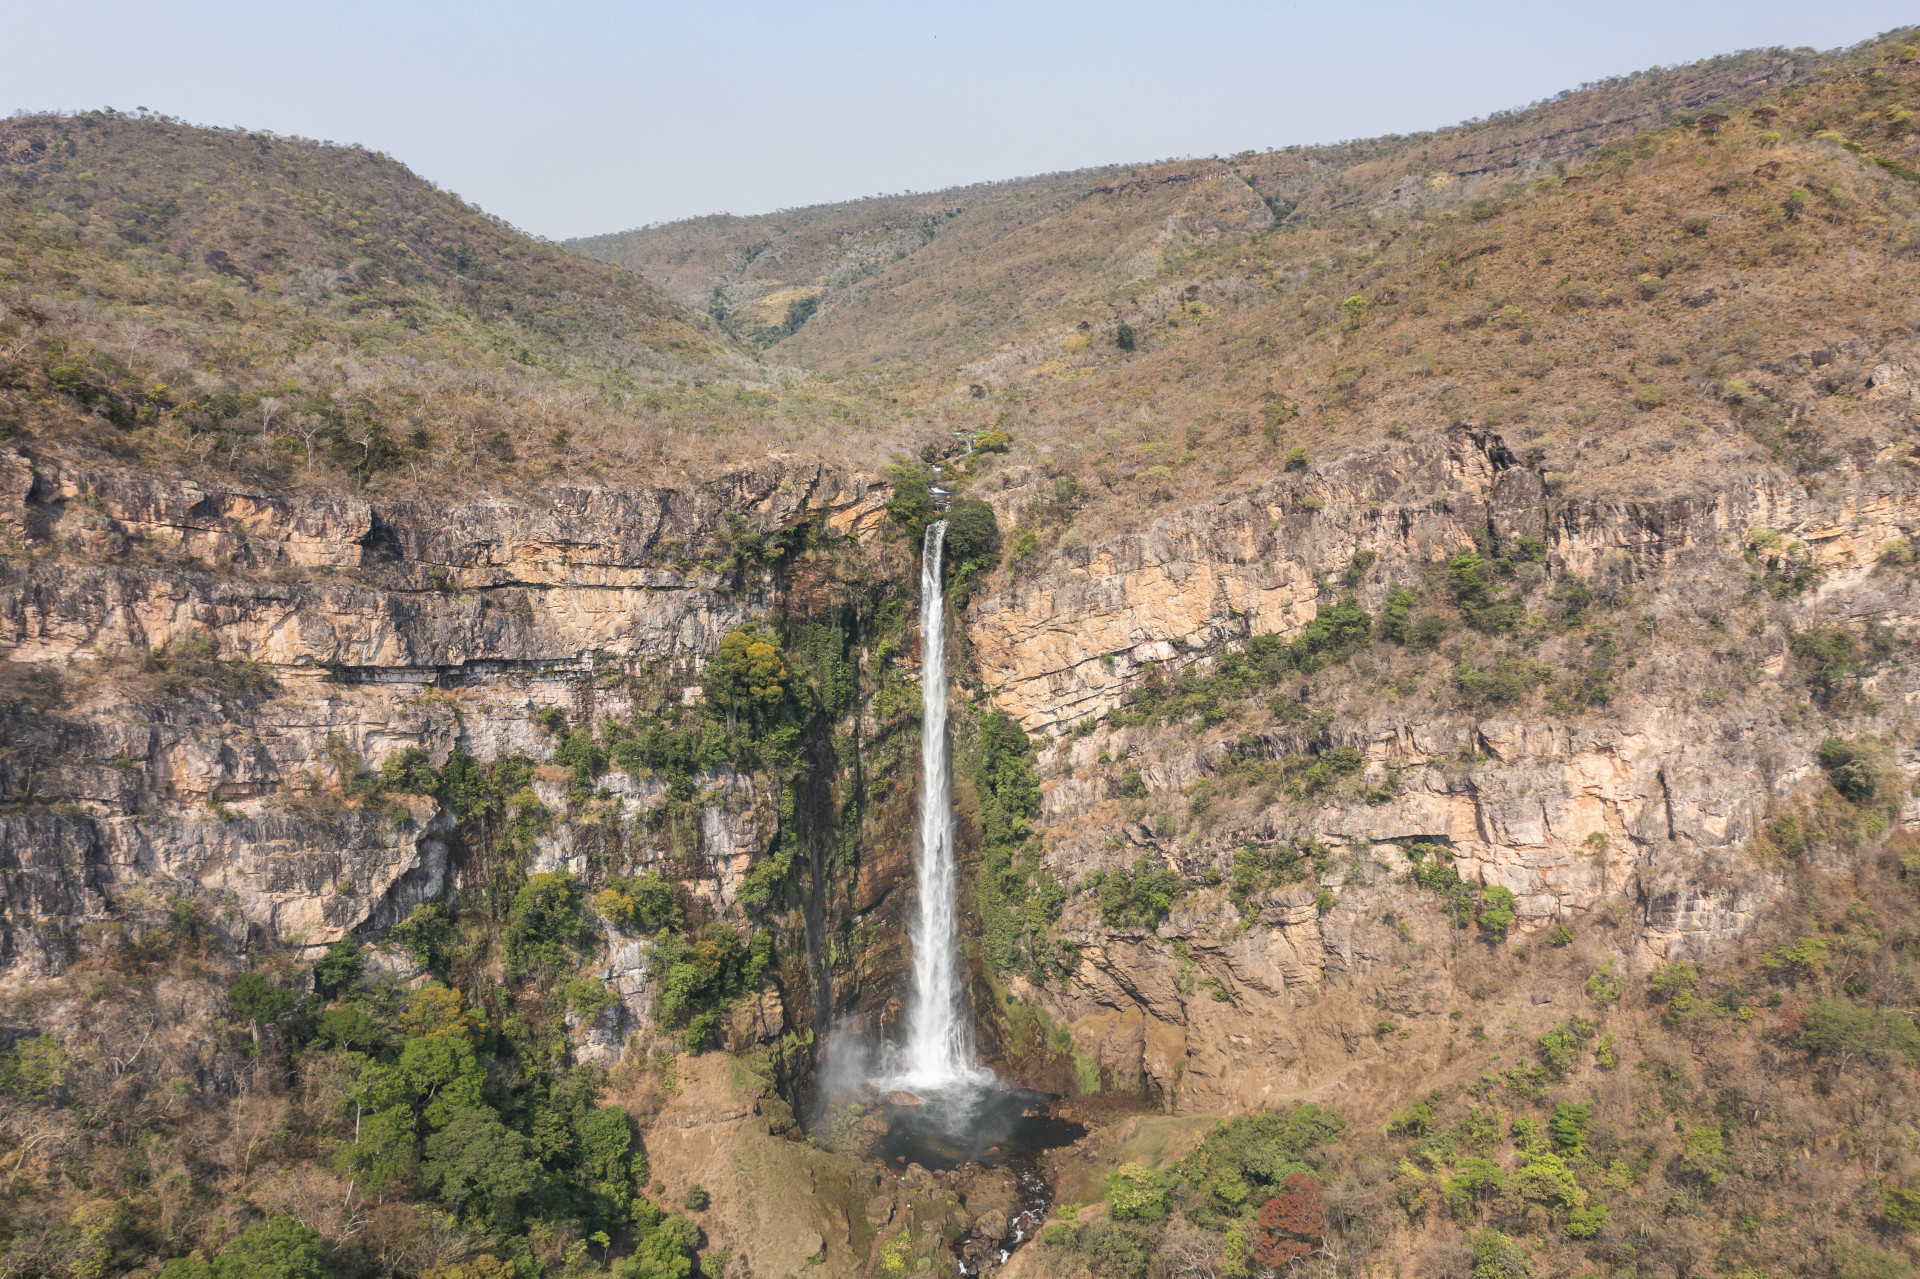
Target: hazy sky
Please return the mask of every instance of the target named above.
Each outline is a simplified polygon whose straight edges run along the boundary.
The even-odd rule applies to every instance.
[[[377,148],[524,229],[559,239],[720,210],[741,213],[1113,162],[1218,153],[1436,127],[1549,95],[1587,80],[1759,45],[1836,47],[1920,18],[1920,11],[1877,0],[1585,3],[1186,3],[754,4],[336,2],[0,1],[7,52],[0,75],[0,110],[143,106],[203,123],[267,129]]]

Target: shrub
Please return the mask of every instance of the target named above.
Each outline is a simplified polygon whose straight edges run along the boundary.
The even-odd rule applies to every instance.
[[[1097,895],[1103,919],[1111,927],[1153,927],[1169,913],[1172,905],[1184,891],[1184,884],[1175,872],[1165,867],[1153,867],[1144,856],[1136,862],[1131,871],[1119,869],[1096,873],[1087,880]]]
[[[1572,1210],[1568,1215],[1565,1231],[1569,1237],[1578,1240],[1589,1240],[1595,1238],[1610,1220],[1609,1209],[1603,1204],[1589,1204]]]
[[[1027,965],[1045,969],[1046,934],[1059,917],[1067,896],[1064,889],[1041,864],[1041,843],[1028,824],[1041,799],[1033,745],[1017,720],[1003,711],[993,710],[978,719],[978,752],[972,778],[979,802],[983,857],[975,882],[975,894],[988,960],[996,971],[1005,972]]]
[[[1106,1176],[1108,1212],[1115,1221],[1156,1221],[1166,1216],[1169,1209],[1170,1184],[1166,1175],[1133,1163],[1126,1163]]]
[[[699,1183],[692,1183],[688,1188],[683,1198],[683,1206],[690,1211],[703,1211],[707,1209],[710,1203],[710,1196]]]
[[[22,1039],[0,1056],[0,1088],[17,1097],[31,1100],[44,1098],[67,1082],[72,1070],[62,1042],[53,1035],[45,1034]]]
[[[415,905],[406,920],[395,925],[389,932],[389,939],[398,946],[420,967],[429,971],[443,971],[447,947],[452,940],[453,930],[446,906],[439,903]]]
[[[239,978],[228,990],[229,1001],[242,1019],[250,1022],[273,1023],[292,1011],[298,999],[293,992],[277,986],[261,973],[248,973]]]
[[[350,935],[337,940],[314,965],[315,984],[323,993],[336,994],[350,990],[362,980],[364,957],[356,940]]]
[[[1874,799],[1878,788],[1877,770],[1871,750],[1863,744],[1829,736],[1823,740],[1818,752],[1818,760],[1836,791],[1855,804],[1868,804]]]
[[[1276,1269],[1311,1255],[1315,1245],[1325,1234],[1325,1209],[1319,1182],[1309,1174],[1297,1173],[1286,1178],[1279,1193],[1262,1205],[1258,1215],[1253,1257],[1261,1265]]]
[[[513,899],[506,936],[506,955],[510,971],[521,975],[535,970],[570,966],[569,950],[577,950],[593,935],[583,913],[584,888],[570,872],[541,872],[530,877]]]
[[[590,976],[574,977],[565,983],[562,993],[569,1008],[584,1021],[595,1020],[618,1003],[618,998],[601,979]]]
[[[959,498],[951,503],[946,516],[948,524],[944,545],[956,575],[996,565],[1001,555],[1002,535],[991,505],[977,499]]]
[[[1474,1279],[1525,1279],[1529,1271],[1528,1251],[1524,1245],[1495,1230],[1478,1230],[1469,1235],[1474,1264],[1472,1275]]]
[[[1126,323],[1122,323],[1117,326],[1115,337],[1115,343],[1118,348],[1124,351],[1131,351],[1135,349],[1136,343],[1136,336],[1135,331],[1131,325]]]
[[[1308,1173],[1325,1158],[1324,1147],[1339,1138],[1346,1121],[1333,1108],[1304,1103],[1285,1111],[1265,1111],[1219,1123],[1179,1165],[1178,1174],[1187,1185],[1207,1194],[1202,1216],[1239,1217],[1249,1203],[1261,1200],[1295,1174]]]
[[[1843,1069],[1848,1059],[1856,1058],[1882,1064],[1901,1058],[1920,1064],[1920,1032],[1911,1016],[1895,1009],[1863,1007],[1844,999],[1822,997],[1811,1002],[1802,1016],[1799,1044],[1811,1054],[1836,1059]]]
[[[1366,766],[1366,760],[1355,747],[1345,744],[1329,748],[1317,756],[1299,772],[1290,786],[1297,798],[1305,799],[1332,788],[1339,778],[1358,772]]]
[[[634,878],[612,880],[594,899],[594,907],[608,923],[621,932],[631,935],[651,934],[679,927],[684,915],[671,886],[657,874],[648,873]]]
[[[1906,1231],[1920,1231],[1920,1188],[1900,1186],[1889,1184],[1882,1187],[1880,1213],[1882,1219],[1895,1228]]]

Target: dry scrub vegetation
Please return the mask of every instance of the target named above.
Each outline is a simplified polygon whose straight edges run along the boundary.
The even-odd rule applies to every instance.
[[[374,153],[261,134],[192,128],[171,120],[92,112],[73,117],[18,117],[0,123],[0,398],[8,430],[153,467],[254,484],[340,483],[433,492],[558,480],[627,479],[705,468],[788,442],[831,454],[840,435],[873,425],[887,402],[857,389],[793,383],[793,372],[758,365],[702,316],[670,303],[641,278],[525,237]]]

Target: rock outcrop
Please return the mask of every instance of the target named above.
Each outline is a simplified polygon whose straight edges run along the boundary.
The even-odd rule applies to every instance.
[[[1493,434],[1459,430],[1444,443],[1379,452],[1281,476],[1206,507],[1171,512],[1143,530],[1062,551],[973,605],[966,621],[987,692],[1031,731],[1056,735],[1039,753],[1048,870],[1068,886],[1136,863],[1175,870],[1191,892],[1152,933],[1111,928],[1085,897],[1069,905],[1060,934],[1078,948],[1078,966],[1061,987],[1022,989],[1073,1029],[1077,1050],[1100,1067],[1104,1088],[1146,1089],[1183,1112],[1255,1106],[1273,1095],[1306,1096],[1360,1060],[1377,1070],[1376,1023],[1445,1015],[1461,988],[1449,960],[1406,969],[1412,948],[1443,957],[1455,949],[1427,891],[1410,884],[1410,846],[1440,847],[1464,882],[1514,893],[1517,937],[1627,908],[1634,922],[1624,946],[1647,963],[1697,956],[1746,933],[1786,888],[1781,866],[1753,850],[1774,822],[1825,785],[1815,754],[1834,719],[1795,706],[1807,662],[1794,636],[1818,627],[1856,637],[1910,635],[1920,618],[1920,583],[1877,560],[1920,523],[1920,490],[1908,469],[1859,458],[1813,489],[1769,465],[1747,464],[1642,500],[1565,498]],[[1576,576],[1604,610],[1604,634],[1570,659],[1607,665],[1605,706],[1527,698],[1522,712],[1474,701],[1449,687],[1477,658],[1472,634],[1451,638],[1415,691],[1373,657],[1291,679],[1281,691],[1294,718],[1264,727],[1095,723],[1151,679],[1187,669],[1202,677],[1257,635],[1296,639],[1318,612],[1349,591],[1378,618],[1396,584],[1446,583],[1449,561],[1466,551],[1526,558],[1512,586],[1542,638],[1554,634],[1552,584]],[[1318,875],[1236,908],[1217,884],[1233,881],[1236,850],[1319,849]],[[1920,699],[1917,673],[1897,659],[1866,678],[1852,713],[1858,733]],[[1287,766],[1347,749],[1351,777],[1304,792],[1277,782]],[[1888,757],[1903,796],[1920,773],[1920,754],[1897,744]],[[1782,563],[1806,570],[1796,585],[1782,582]]]
[[[0,971],[13,983],[59,971],[83,925],[108,919],[125,893],[183,894],[246,935],[317,949],[349,934],[375,939],[418,904],[442,898],[462,874],[447,845],[453,815],[425,796],[356,807],[329,800],[317,781],[346,762],[373,769],[411,747],[442,765],[456,746],[481,759],[552,752],[536,715],[556,705],[588,721],[632,714],[616,675],[645,669],[695,673],[728,631],[764,610],[775,587],[766,556],[722,553],[746,543],[770,547],[810,523],[857,543],[876,532],[888,490],[871,478],[788,457],[724,474],[705,486],[556,489],[545,502],[479,498],[444,509],[340,494],[243,491],[8,452],[0,454],[0,650],[21,696],[10,701],[12,748],[0,762],[0,799],[18,810],[0,820]],[[752,778],[725,767],[695,777],[694,842],[709,872],[692,883],[717,913],[730,911],[747,869],[775,835],[779,818]],[[639,868],[687,852],[647,833],[667,794],[663,781],[614,773],[605,783]],[[601,967],[626,1007],[629,1032],[650,1007],[643,943],[615,941]],[[572,827],[561,823],[539,839],[531,870],[589,871]],[[578,1028],[587,1055],[618,1055],[621,1022]],[[563,806],[564,782],[534,780],[541,801]],[[777,1007],[763,1018],[777,1037],[785,1021]]]

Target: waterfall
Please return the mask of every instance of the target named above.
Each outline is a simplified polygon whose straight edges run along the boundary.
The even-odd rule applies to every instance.
[[[931,1088],[979,1081],[992,1075],[976,1065],[960,977],[949,750],[947,736],[948,684],[946,665],[942,557],[946,521],[927,526],[921,562],[922,724],[922,788],[917,866],[918,904],[912,927],[913,985],[906,1042],[897,1080],[909,1087]]]

